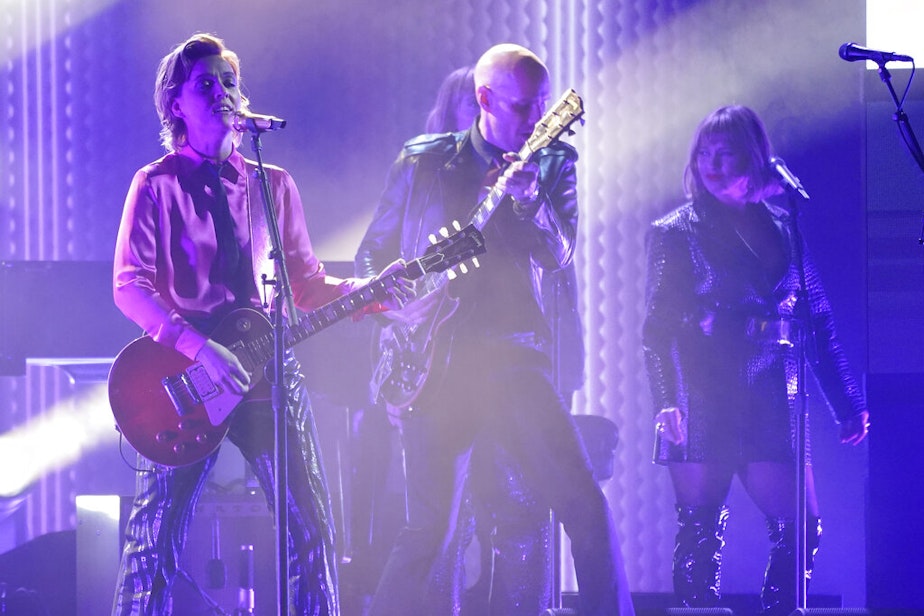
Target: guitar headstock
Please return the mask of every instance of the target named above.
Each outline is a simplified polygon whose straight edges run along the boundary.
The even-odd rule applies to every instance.
[[[579,120],[583,121],[584,110],[583,101],[573,88],[567,90],[555,104],[536,124],[531,135],[519,153],[519,158],[526,161],[531,155],[540,149],[549,145],[560,138],[563,133],[574,134],[570,128],[573,123]]]
[[[443,272],[466,261],[473,259],[486,252],[485,240],[482,234],[472,223],[462,229],[455,223],[457,231],[451,235],[446,227],[440,230],[441,239],[434,235],[430,238],[432,244],[421,257],[408,264],[407,269],[410,277],[415,278],[428,272]],[[419,270],[419,273],[411,270]]]

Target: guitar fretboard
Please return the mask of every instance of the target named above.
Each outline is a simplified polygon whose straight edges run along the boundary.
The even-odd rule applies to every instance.
[[[285,339],[285,348],[291,348],[311,336],[368,306],[376,301],[380,301],[387,296],[386,285],[388,281],[392,281],[399,275],[395,273],[387,277],[375,280],[368,284],[320,307],[302,316],[294,326],[286,330]],[[255,337],[246,344],[244,349],[245,355],[237,354],[246,368],[250,371],[265,364],[274,356],[274,336],[271,332],[265,335]]]

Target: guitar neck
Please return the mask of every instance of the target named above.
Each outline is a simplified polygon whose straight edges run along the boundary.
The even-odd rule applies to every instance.
[[[384,301],[388,296],[388,288],[394,285],[399,278],[418,279],[425,276],[432,277],[434,269],[442,275],[453,265],[465,259],[484,252],[484,243],[479,230],[466,227],[454,235],[439,242],[423,255],[405,264],[403,268],[379,277],[347,294],[303,315],[296,324],[286,331],[285,347],[290,348],[332,325],[378,301]],[[271,333],[255,338],[248,346],[248,353],[254,364],[259,365],[273,357],[274,346]]]
[[[481,232],[502,201],[506,194],[496,186],[493,186],[472,215],[471,223]],[[517,154],[517,158],[522,161],[527,161],[532,157],[535,152],[531,147],[529,141],[526,142]]]
[[[400,276],[397,272],[388,276],[377,279],[368,284],[322,306],[302,316],[295,325],[286,330],[285,348],[291,348],[315,334],[374,303],[383,299],[387,296],[386,286]],[[254,338],[248,345],[249,353],[256,365],[264,365],[274,354],[273,333]],[[417,262],[412,262],[408,267],[414,266]]]
[[[368,284],[322,306],[302,316],[296,325],[289,330],[286,342],[287,347],[294,346],[311,336],[378,301],[384,300],[387,296],[387,287],[396,280],[399,274],[395,273],[388,276],[374,280]]]

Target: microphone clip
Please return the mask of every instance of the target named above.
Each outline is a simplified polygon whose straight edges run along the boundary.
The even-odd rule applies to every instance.
[[[259,133],[284,129],[287,122],[283,119],[268,115],[257,114],[247,111],[240,111],[234,114],[232,121],[232,125],[235,130],[239,132],[246,132]]]

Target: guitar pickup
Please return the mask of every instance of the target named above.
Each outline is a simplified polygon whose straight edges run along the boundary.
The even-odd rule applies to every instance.
[[[184,416],[192,412],[196,406],[200,405],[207,399],[216,395],[218,391],[202,364],[197,363],[192,365],[185,371],[177,375],[164,378],[161,383],[180,417]]]

